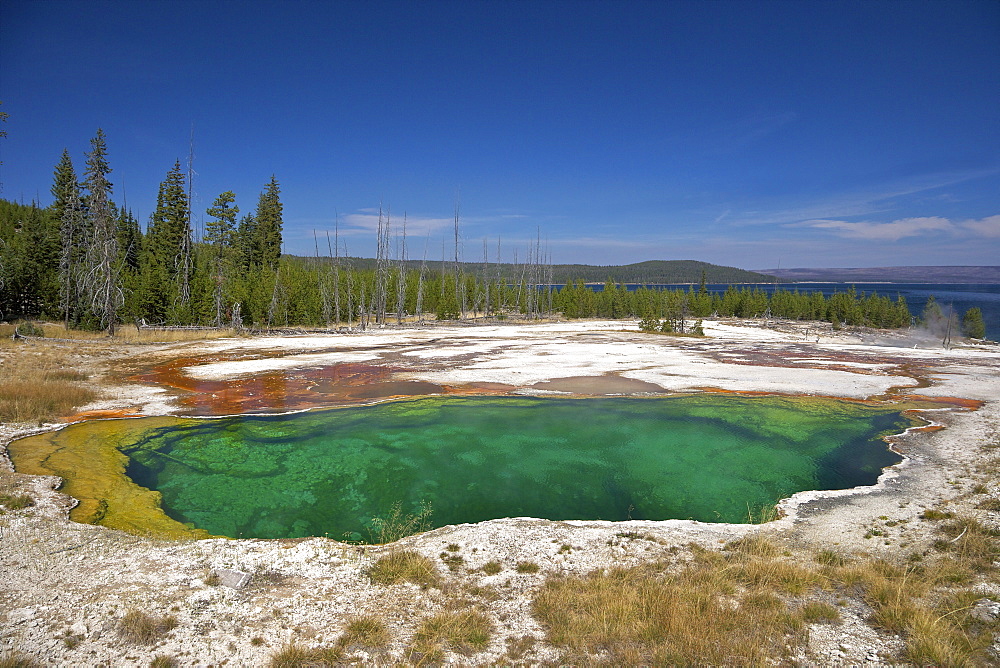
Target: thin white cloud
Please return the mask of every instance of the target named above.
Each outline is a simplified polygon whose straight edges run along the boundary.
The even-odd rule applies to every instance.
[[[765,225],[776,225],[821,220],[834,220],[888,213],[899,208],[899,199],[998,173],[996,169],[963,172],[925,175],[905,182],[889,183],[877,188],[846,192],[823,198],[772,208],[734,212],[728,219],[731,226]]]
[[[976,236],[987,238],[1000,238],[1000,215],[994,215],[978,220],[967,220],[959,222],[958,225],[961,229],[965,230]]]
[[[351,235],[363,234],[370,235],[377,233],[379,223],[379,215],[377,211],[372,212],[367,210],[341,216],[340,233]],[[454,224],[454,218],[442,218],[413,216],[405,215],[405,224],[407,236],[418,237],[436,233],[449,228]],[[392,235],[401,234],[403,229],[404,221],[404,215],[387,214],[383,212],[382,217],[383,225],[387,220]]]
[[[804,227],[829,231],[846,238],[869,240],[888,240],[897,241],[903,238],[922,236],[943,232],[954,232],[957,228],[951,221],[940,217],[922,217],[901,219],[889,222],[853,222],[825,219],[804,221],[787,227]]]
[[[759,114],[745,117],[735,122],[716,127],[707,142],[709,155],[718,155],[742,149],[755,144],[785,126],[796,121],[799,117],[794,111],[767,115]]]

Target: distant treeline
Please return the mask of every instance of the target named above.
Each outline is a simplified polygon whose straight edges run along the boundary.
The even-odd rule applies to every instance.
[[[243,226],[226,229],[225,243],[190,242],[186,261],[183,241],[173,240],[168,246],[152,232],[142,233],[129,213],[114,209],[118,242],[115,266],[119,299],[115,313],[116,321],[179,325],[311,326],[377,324],[413,316],[446,319],[469,317],[539,317],[556,312],[568,318],[704,318],[712,315],[744,317],[775,317],[890,328],[909,326],[912,318],[904,299],[849,290],[826,297],[820,292],[777,290],[771,295],[755,287],[731,287],[721,294],[710,294],[703,286],[730,271],[741,280],[759,275],[695,262],[645,263],[683,268],[678,280],[691,282],[691,271],[698,270],[701,286],[687,289],[628,288],[609,276],[600,291],[586,284],[593,275],[575,278],[562,287],[554,287],[557,266],[432,263],[405,264],[353,258],[306,258],[263,253],[262,247],[275,248],[278,242],[260,243],[258,227],[246,221],[260,219],[277,200],[274,185],[263,193],[257,211],[245,218]],[[65,319],[71,326],[96,328],[107,327],[84,293],[87,267],[85,243],[66,247],[55,206],[45,208],[0,200],[0,317]],[[183,194],[176,165],[166,191],[176,197]],[[72,256],[78,255],[78,271],[73,271]]]
[[[771,294],[756,287],[731,286],[721,294],[710,293],[703,284],[686,289],[663,289],[640,287],[634,291],[610,282],[598,293],[579,281],[560,290],[554,302],[565,317],[653,318],[682,322],[686,319],[697,319],[713,316],[754,318],[769,317],[802,320],[826,321],[838,324],[884,328],[906,327],[911,324],[911,314],[904,298],[899,295],[895,300],[875,293],[858,293],[854,288],[825,297],[820,291],[806,292],[777,289]]]
[[[732,287],[721,294],[710,294],[704,285],[768,282],[767,275],[692,261],[654,261],[622,266],[553,265],[538,243],[527,248],[520,262],[490,263],[485,252],[483,263],[460,263],[459,222],[456,214],[454,262],[407,261],[405,236],[379,213],[376,259],[340,258],[338,237],[324,234],[326,257],[320,257],[319,234],[315,258],[281,255],[283,211],[278,180],[273,176],[258,195],[255,209],[240,216],[234,192],[222,192],[208,209],[204,235],[196,239],[191,226],[190,179],[176,162],[159,186],[156,207],[143,230],[131,212],[113,202],[104,133],[98,130],[87,155],[82,179],[78,179],[71,158],[65,150],[54,171],[49,207],[0,200],[0,319],[60,319],[70,327],[113,330],[121,323],[248,327],[377,325],[405,319],[538,318],[560,313],[569,318],[598,317],[679,320],[712,316],[778,317],[880,327],[906,327],[912,320],[904,299],[847,291],[830,296],[777,289],[772,295],[753,287]],[[623,284],[698,283],[687,289],[625,288]],[[603,283],[603,290],[592,289],[587,283]]]
[[[775,280],[775,276],[692,260],[656,260],[624,265],[553,264],[546,266],[546,279],[560,286],[580,280],[592,284],[602,284],[609,281],[621,284],[637,284],[652,285],[697,283],[704,277],[710,284],[734,284],[769,283]],[[525,272],[526,265],[517,263],[490,263],[462,262],[462,268],[465,273],[481,275],[485,272],[492,276],[497,276],[510,283],[517,283]],[[417,269],[422,265],[433,271],[439,271],[443,265],[448,272],[453,266],[453,262],[407,260],[404,265],[411,269]],[[355,268],[375,269],[376,259],[349,258]],[[321,258],[322,262],[332,262],[331,258]]]

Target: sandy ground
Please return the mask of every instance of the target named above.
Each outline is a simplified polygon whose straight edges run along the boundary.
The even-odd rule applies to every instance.
[[[923,414],[944,430],[911,432],[892,439],[906,461],[886,471],[876,486],[840,492],[804,492],[782,502],[785,517],[765,525],[727,525],[679,521],[647,522],[553,521],[517,518],[441,528],[402,540],[400,545],[436,560],[447,546],[457,546],[465,567],[449,575],[451,593],[409,585],[375,586],[364,575],[364,569],[389,547],[353,547],[325,539],[160,541],[67,520],[72,500],[56,491],[59,479],[18,475],[18,483],[38,500],[36,507],[0,515],[0,656],[16,651],[46,665],[145,666],[156,655],[172,656],[182,665],[267,665],[269,655],[288,642],[331,644],[354,614],[376,613],[393,621],[393,641],[377,655],[355,652],[363,662],[401,662],[419,620],[442,608],[456,589],[492,588],[499,596],[484,602],[497,630],[486,651],[469,656],[448,654],[449,663],[503,664],[509,641],[528,635],[538,639],[525,661],[558,661],[559,651],[542,643],[543,631],[530,614],[530,596],[548,575],[636,564],[665,555],[670,548],[695,543],[711,548],[752,532],[764,532],[796,554],[822,549],[891,556],[925,549],[932,536],[919,514],[931,507],[972,508],[967,498],[986,445],[1000,439],[1000,351],[994,346],[966,346],[944,351],[928,340],[888,333],[849,333],[791,323],[705,322],[706,339],[639,334],[633,322],[584,322],[468,327],[439,326],[338,335],[231,339],[130,349],[105,365],[116,373],[140,368],[139,360],[196,359],[178,372],[192,381],[226,382],[347,363],[389,368],[395,387],[482,388],[516,394],[642,395],[698,391],[705,389],[863,398],[905,393],[983,401],[975,411],[959,407]],[[863,610],[844,610],[842,623],[811,627],[809,647],[795,660],[803,664],[887,664],[902,642],[865,624]],[[87,410],[120,410],[147,415],[185,412],[184,389],[123,381]],[[176,617],[178,626],[149,647],[127,643],[115,633],[117,620],[132,609]],[[213,585],[209,574],[224,568],[251,575],[247,586]],[[0,444],[34,429],[24,425],[1,425]],[[504,570],[492,576],[476,570],[488,561],[501,561]],[[518,573],[513,567],[524,560],[539,564],[539,573]],[[982,521],[997,526],[997,513],[974,511]],[[996,585],[983,585],[983,596],[1000,601]],[[992,497],[1000,499],[1000,482],[986,480]]]

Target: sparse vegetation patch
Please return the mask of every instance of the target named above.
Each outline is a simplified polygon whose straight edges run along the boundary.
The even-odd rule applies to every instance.
[[[426,587],[436,586],[440,581],[440,576],[433,562],[429,559],[415,552],[406,550],[398,550],[381,557],[368,569],[367,574],[371,581],[377,584],[389,585],[404,582],[409,582]]]
[[[124,641],[145,645],[152,644],[178,625],[177,619],[171,615],[157,617],[133,608],[118,623],[118,634]]]

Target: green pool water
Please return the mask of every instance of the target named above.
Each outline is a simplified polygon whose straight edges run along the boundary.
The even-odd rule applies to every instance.
[[[700,395],[691,397],[574,399],[548,398],[429,398],[275,416],[245,416],[203,420],[179,420],[176,425],[152,429],[125,451],[130,458],[126,473],[138,484],[161,492],[163,508],[171,517],[221,536],[274,538],[321,535],[358,540],[372,539],[372,518],[386,516],[397,502],[405,513],[418,512],[424,502],[432,506],[432,526],[523,516],[552,519],[691,519],[728,522],[748,522],[748,509],[759,509],[801,490],[846,488],[874,483],[883,468],[901,460],[879,437],[904,430],[911,422],[897,410],[831,400]]]

